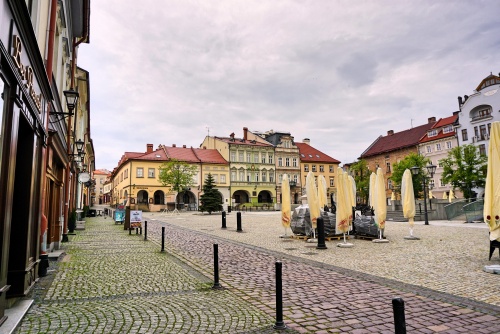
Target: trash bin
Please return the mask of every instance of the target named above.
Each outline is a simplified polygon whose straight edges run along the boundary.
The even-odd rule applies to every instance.
[[[94,209],[90,209],[88,212],[87,217],[96,217],[96,210]]]

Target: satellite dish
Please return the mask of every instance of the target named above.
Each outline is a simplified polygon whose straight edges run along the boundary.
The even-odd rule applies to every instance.
[[[79,182],[84,183],[88,182],[89,180],[90,182],[90,174],[87,172],[82,172],[84,173],[80,173],[78,177]]]

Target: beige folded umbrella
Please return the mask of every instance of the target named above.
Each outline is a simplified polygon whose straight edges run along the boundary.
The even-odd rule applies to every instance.
[[[281,218],[282,224],[285,229],[285,238],[287,235],[287,230],[290,226],[291,222],[291,210],[290,189],[288,175],[284,173],[281,186],[282,203],[281,204]]]
[[[429,190],[429,195],[428,193],[429,199],[435,198],[434,197],[432,191],[433,190]]]
[[[444,200],[448,199],[447,193],[445,192],[443,192],[443,194],[442,199],[446,199]]]
[[[322,211],[326,204],[327,206],[327,186],[325,177],[321,174],[318,178],[318,196],[319,206]]]
[[[343,233],[344,237],[344,244],[346,244],[345,234],[349,231],[349,222],[350,210],[348,209],[350,205],[350,199],[348,193],[347,194],[348,189],[346,184],[347,176],[346,178],[343,171],[341,167],[337,167],[335,178],[335,186],[337,191],[337,195],[336,197],[337,201],[336,220],[336,233]]]
[[[490,138],[488,152],[487,173],[485,187],[484,205],[483,214],[485,223],[487,224],[490,230],[490,240],[500,240],[500,122],[494,122],[491,127]]]
[[[413,238],[413,233],[414,219],[416,211],[415,204],[414,191],[411,171],[408,169],[406,169],[403,175],[401,187],[401,200],[403,208],[403,216],[409,220],[410,232],[410,238]]]
[[[315,234],[315,230],[317,226],[317,218],[320,217],[320,211],[318,197],[318,193],[313,172],[310,170],[306,177],[306,184],[307,200],[309,208],[310,214],[311,223],[314,235]]]
[[[396,199],[395,193],[396,192],[392,191],[391,196],[391,201],[395,201]]]
[[[454,193],[453,189],[450,189],[449,195],[449,199],[448,197],[450,204],[454,198],[455,199]]]
[[[373,208],[374,207],[375,195],[374,196],[375,187],[376,175],[373,171],[371,175],[370,174],[369,192],[369,206]]]
[[[375,222],[379,229],[380,233],[380,239],[382,239],[382,231],[385,227],[387,212],[386,196],[385,181],[382,170],[383,169],[379,168],[377,170],[376,178],[374,195],[375,199],[375,204],[374,208],[375,214]]]

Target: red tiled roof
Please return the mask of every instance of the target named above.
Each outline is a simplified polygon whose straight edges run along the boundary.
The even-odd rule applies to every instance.
[[[265,143],[261,143],[257,141],[251,140],[245,140],[241,138],[220,137],[214,137],[214,139],[217,139],[230,144],[245,145],[258,146],[262,146],[266,147],[270,146],[272,147],[273,145]]]
[[[446,133],[443,133],[443,127],[451,125],[455,122],[458,116],[459,115],[452,115],[452,116],[444,118],[439,119],[432,127],[431,129],[437,129],[438,133],[436,136],[428,137],[428,132],[425,133],[422,137],[420,141],[422,143],[433,141],[441,139],[455,136],[455,131],[450,132]]]
[[[318,150],[308,144],[304,143],[295,143],[295,144],[299,149],[300,158],[302,162],[315,162],[336,163],[341,163],[337,159],[333,158]]]
[[[169,147],[163,146],[166,151],[168,159],[175,159],[179,161],[190,162],[198,163],[200,161],[199,160],[190,148],[184,147]]]
[[[364,158],[409,147],[413,146],[417,146],[420,140],[435,123],[436,122],[431,122],[414,128],[395,133],[393,135],[381,136],[374,141],[370,147],[361,154],[360,158]]]
[[[111,173],[109,171],[101,170],[95,170],[93,171],[94,175],[110,175]]]
[[[206,149],[194,148],[196,149],[192,149],[195,154],[202,163],[224,164],[228,164],[228,163],[217,150],[213,149]]]

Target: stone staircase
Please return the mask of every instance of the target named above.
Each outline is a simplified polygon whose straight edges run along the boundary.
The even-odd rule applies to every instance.
[[[388,221],[407,222],[408,222],[408,219],[404,217],[402,210],[389,211],[388,209],[386,220]]]

